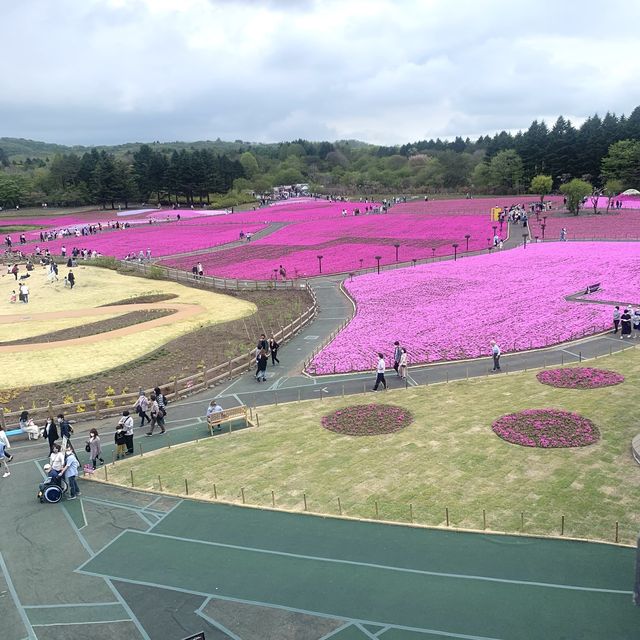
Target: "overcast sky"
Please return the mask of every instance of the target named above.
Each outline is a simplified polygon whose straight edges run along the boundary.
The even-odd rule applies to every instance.
[[[271,142],[302,137],[313,140],[358,139],[374,143],[391,144],[438,137],[470,136],[527,128],[533,119],[544,119],[551,125],[561,113],[579,125],[588,114],[612,112],[629,114],[640,102],[640,1],[533,0],[0,0],[2,51],[0,58],[0,135],[71,144],[112,144],[130,141],[226,139]]]

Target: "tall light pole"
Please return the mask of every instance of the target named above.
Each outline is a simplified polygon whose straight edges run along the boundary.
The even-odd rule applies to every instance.
[[[399,260],[399,256],[398,254],[400,245],[399,243],[395,243],[393,246],[395,247],[395,254],[396,252],[395,259],[397,263]]]
[[[471,236],[470,234],[466,234],[465,236],[466,244],[466,252],[470,251],[469,250],[469,240]]]
[[[377,262],[377,272],[379,275],[380,271],[380,264],[381,256],[375,256],[375,258]]]
[[[323,255],[317,255],[317,257],[319,265],[319,273],[322,274],[322,263]]]
[[[454,249],[454,261],[458,260],[457,259],[457,253],[458,243],[453,243],[452,246]]]

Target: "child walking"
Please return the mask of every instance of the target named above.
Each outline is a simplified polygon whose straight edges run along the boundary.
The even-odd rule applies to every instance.
[[[126,450],[126,433],[124,428],[124,424],[118,423],[115,433],[114,438],[115,443],[116,447],[116,459],[124,458]]]

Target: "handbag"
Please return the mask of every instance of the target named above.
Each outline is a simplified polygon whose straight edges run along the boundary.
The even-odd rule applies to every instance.
[[[85,451],[89,453],[91,450],[90,444],[88,443],[86,443],[85,447]]]

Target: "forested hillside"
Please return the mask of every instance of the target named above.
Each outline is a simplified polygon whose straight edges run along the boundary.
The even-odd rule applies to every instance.
[[[44,202],[61,205],[100,204],[107,207],[130,202],[180,201],[190,203],[232,204],[250,199],[253,193],[266,193],[279,184],[309,183],[312,190],[341,194],[405,193],[410,194],[459,192],[482,193],[519,193],[529,190],[534,176],[548,176],[553,191],[577,178],[587,185],[581,189],[608,191],[640,186],[640,106],[627,117],[608,113],[602,118],[595,114],[577,128],[562,116],[551,126],[535,120],[527,130],[513,134],[505,131],[473,140],[456,137],[453,141],[425,140],[399,146],[377,146],[357,141],[313,142],[305,140],[268,144],[220,141],[131,143],[109,147],[72,147],[20,139],[0,138],[0,206],[7,207]]]

